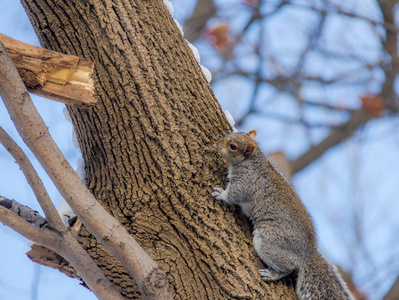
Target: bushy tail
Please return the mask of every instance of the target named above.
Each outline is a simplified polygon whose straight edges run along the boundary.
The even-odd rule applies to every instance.
[[[354,300],[346,285],[337,271],[335,266],[330,263],[319,253],[301,267],[298,273],[298,277],[296,287],[296,292],[300,300]]]

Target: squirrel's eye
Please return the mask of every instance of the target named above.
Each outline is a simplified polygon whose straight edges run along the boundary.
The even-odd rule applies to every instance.
[[[230,144],[230,149],[232,150],[236,150],[237,148],[238,147],[234,144]]]

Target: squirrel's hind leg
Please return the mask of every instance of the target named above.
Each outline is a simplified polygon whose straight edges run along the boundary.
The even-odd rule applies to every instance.
[[[266,230],[257,228],[253,233],[254,235],[253,240],[254,248],[261,259],[266,266],[266,268],[258,270],[260,275],[264,281],[276,281],[296,271],[301,264],[302,259],[298,253],[287,248],[286,245],[281,243],[281,240],[277,239]]]
[[[258,271],[263,281],[268,282],[272,281],[276,281],[290,274],[292,272],[287,272],[279,273],[269,268],[264,268],[266,269],[259,269]]]

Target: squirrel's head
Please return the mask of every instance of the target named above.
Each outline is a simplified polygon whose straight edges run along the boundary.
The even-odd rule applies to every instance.
[[[258,150],[259,152],[259,147],[255,141],[256,130],[252,130],[246,134],[244,133],[232,133],[216,137],[215,147],[227,162],[231,164],[237,164],[254,155]]]

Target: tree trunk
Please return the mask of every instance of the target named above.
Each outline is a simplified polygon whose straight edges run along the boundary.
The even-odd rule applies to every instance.
[[[94,0],[79,1],[21,0],[43,46],[49,49],[86,58],[95,62],[95,80],[97,104],[91,111],[68,107],[78,137],[86,167],[88,187],[107,210],[119,220],[166,272],[176,299],[287,299],[295,297],[290,279],[269,285],[261,281],[257,271],[262,265],[253,248],[249,223],[238,210],[212,199],[210,195],[213,186],[221,186],[226,174],[224,164],[213,147],[213,136],[231,130],[217,101],[199,66],[162,1]],[[108,276],[127,298],[138,298],[139,294],[136,286],[121,264],[113,257],[82,227],[79,240]]]

